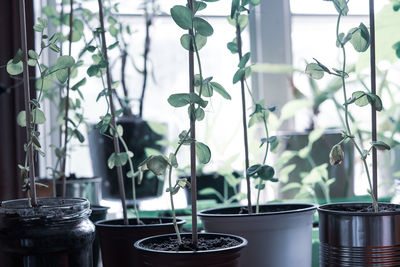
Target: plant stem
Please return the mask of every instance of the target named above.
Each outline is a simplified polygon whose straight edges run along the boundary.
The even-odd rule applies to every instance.
[[[23,55],[23,68],[24,102],[26,117],[26,128],[27,144],[32,140],[31,131],[35,126],[31,124],[31,111],[29,102],[30,100],[30,87],[29,80],[28,59],[27,36],[26,23],[25,0],[20,0],[19,3],[20,28],[21,34],[21,39]],[[28,193],[31,197],[30,199],[30,203],[33,207],[37,206],[36,192],[35,179],[34,151],[32,144],[28,146],[26,153],[28,153],[29,163],[29,172],[30,184]]]
[[[107,47],[105,35],[103,8],[102,0],[98,0],[99,12],[99,17],[101,25],[101,30],[102,48],[103,58],[107,63],[106,69],[107,83],[107,89],[112,91],[112,84],[110,75],[110,71],[108,63]],[[127,215],[126,199],[125,192],[123,177],[122,166],[116,166],[117,170],[119,188],[121,201],[123,211],[123,215],[124,225],[128,225],[129,223]],[[111,115],[111,124],[114,129],[117,129],[112,94],[109,94],[109,103]],[[113,141],[115,156],[120,154],[119,142],[118,138],[114,132],[113,137]]]
[[[172,165],[170,165],[169,168],[169,173],[168,177],[169,185],[169,190],[171,209],[173,219],[173,223],[175,231],[177,236],[178,244],[182,244],[181,238],[178,226],[177,225],[176,215],[173,198],[172,181]]]
[[[247,122],[246,109],[245,90],[244,81],[245,77],[243,76],[242,76],[240,81],[241,85],[241,91],[242,113],[243,131],[244,137],[245,159],[245,167],[246,171],[245,173],[246,177],[247,195],[248,204],[247,205],[248,209],[248,213],[251,214],[252,213],[251,194],[250,182],[250,178],[247,174],[247,170],[249,167],[248,137],[247,130]],[[242,58],[242,45],[241,32],[240,25],[238,19],[239,14],[236,14],[236,30],[237,44],[238,48],[239,62]]]
[[[68,68],[68,73],[65,102],[65,107],[64,122],[65,120],[64,129],[64,148],[63,146],[64,157],[62,161],[61,171],[62,179],[62,197],[66,197],[66,175],[65,171],[66,167],[66,163],[67,155],[66,157],[68,142],[68,120],[69,106],[69,102],[70,82],[71,68]],[[69,46],[68,55],[71,56],[72,48],[73,23],[73,0],[70,0],[70,10],[69,25],[70,29],[69,36]]]

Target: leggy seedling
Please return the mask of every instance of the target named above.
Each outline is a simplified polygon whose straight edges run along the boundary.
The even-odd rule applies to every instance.
[[[238,69],[233,78],[233,84],[240,82],[242,99],[242,114],[244,137],[244,139],[246,175],[247,189],[248,208],[248,213],[252,213],[250,181],[250,177],[257,179],[256,190],[257,188],[256,214],[259,210],[260,193],[265,187],[265,181],[277,182],[278,181],[274,176],[275,172],[273,167],[266,164],[267,157],[269,151],[277,146],[278,142],[276,136],[270,136],[269,133],[267,121],[269,113],[274,111],[276,107],[270,107],[268,108],[263,105],[263,101],[257,103],[254,98],[246,80],[251,74],[251,66],[247,66],[251,56],[250,51],[243,56],[242,47],[242,40],[241,33],[246,27],[248,23],[248,14],[250,11],[248,6],[253,6],[258,5],[260,1],[254,0],[249,1],[249,0],[242,1],[238,0],[233,0],[232,3],[231,14],[229,19],[231,24],[235,25],[236,35],[232,42],[228,43],[227,47],[233,54],[237,53],[239,57]],[[265,130],[266,137],[261,139],[261,147],[266,144],[265,154],[262,163],[249,166],[248,138],[247,127],[252,127],[256,121],[262,122]],[[245,87],[251,97],[254,108],[247,126],[246,107],[246,103],[245,96],[246,92]]]
[[[346,0],[332,0],[333,3],[339,15],[338,16],[336,27],[336,45],[341,50],[342,56],[342,65],[340,69],[330,69],[315,59],[315,63],[308,64],[306,68],[306,73],[315,79],[321,79],[325,73],[336,76],[341,78],[343,93],[344,104],[345,129],[343,132],[343,138],[339,143],[332,147],[330,154],[330,162],[332,165],[339,164],[343,161],[344,154],[340,144],[346,141],[350,141],[356,149],[361,159],[368,179],[369,187],[368,193],[370,194],[373,204],[374,211],[378,212],[378,204],[371,177],[367,161],[367,157],[373,149],[389,150],[390,146],[381,141],[372,141],[369,149],[365,151],[362,147],[362,140],[357,141],[352,132],[349,120],[350,114],[349,109],[349,105],[354,104],[361,107],[370,104],[374,110],[381,111],[383,108],[381,99],[374,92],[364,91],[355,91],[349,99],[346,87],[346,78],[348,78],[346,71],[346,44],[351,43],[357,52],[365,52],[370,46],[371,41],[369,32],[366,26],[362,23],[357,27],[350,29],[347,34],[340,32],[340,25],[342,17],[347,15],[349,10]],[[375,68],[374,64],[371,68]]]
[[[204,78],[199,51],[207,43],[207,37],[211,36],[214,31],[211,25],[205,20],[198,15],[198,11],[204,10],[207,6],[207,1],[194,1],[188,0],[186,6],[178,5],[174,6],[171,10],[171,15],[176,24],[181,28],[188,31],[188,33],[181,35],[180,42],[184,49],[189,50],[189,93],[184,93],[172,94],[168,99],[169,104],[175,107],[188,107],[188,113],[190,121],[190,126],[188,130],[182,131],[179,135],[178,147],[170,154],[168,158],[164,156],[151,156],[141,163],[139,168],[141,172],[148,170],[152,171],[156,175],[161,175],[168,167],[168,180],[169,186],[167,190],[169,192],[174,226],[177,236],[178,243],[181,243],[181,237],[176,222],[176,216],[174,206],[173,196],[182,188],[190,185],[186,178],[178,179],[174,187],[172,184],[172,173],[173,169],[178,167],[177,155],[183,145],[190,145],[191,157],[192,206],[192,241],[195,249],[197,246],[197,235],[196,184],[196,155],[200,163],[205,164],[209,162],[211,157],[211,152],[207,145],[196,140],[195,133],[195,122],[203,120],[205,116],[205,109],[208,103],[203,97],[211,97],[214,91],[220,94],[225,98],[230,99],[229,95],[223,87],[218,83],[213,81],[213,77]],[[199,74],[194,75],[194,53],[196,57]]]

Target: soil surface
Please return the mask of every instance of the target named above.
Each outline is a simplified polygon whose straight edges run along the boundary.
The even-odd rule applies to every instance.
[[[335,211],[354,212],[364,212],[369,213],[374,212],[373,205],[371,204],[368,205],[364,204],[358,204],[360,205],[354,204],[356,205],[333,205],[326,208],[329,210]],[[400,205],[393,204],[387,203],[379,203],[378,210],[379,213],[384,212],[393,212],[400,211]]]
[[[160,240],[156,243],[147,243],[142,245],[148,249],[163,251],[202,251],[233,247],[242,244],[238,240],[228,237],[211,237],[205,238],[200,236],[198,240],[198,246],[196,250],[193,246],[192,247],[191,238],[186,237],[182,237],[182,243],[183,244],[179,245],[176,238],[169,237],[169,238],[164,240]]]
[[[261,205],[260,208],[260,213],[271,213],[278,212],[295,211],[301,209],[310,208],[310,206],[309,205],[293,204],[287,203],[289,204],[273,205]],[[239,214],[248,214],[248,210],[247,206],[244,206],[240,207],[233,207],[221,209],[211,210],[206,212],[205,214],[234,214],[232,215]],[[255,206],[252,206],[253,212],[254,215],[256,210]]]

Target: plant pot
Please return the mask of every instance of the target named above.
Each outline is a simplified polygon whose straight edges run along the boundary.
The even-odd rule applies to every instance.
[[[156,242],[162,242],[176,236],[175,234],[163,235],[155,236],[143,239],[135,243],[135,248],[137,248],[141,262],[138,266],[143,267],[147,266],[168,267],[185,267],[189,266],[194,267],[239,267],[239,260],[242,249],[247,245],[247,241],[243,238],[238,236],[210,233],[201,233],[198,238],[211,239],[220,237],[227,238],[225,237],[231,238],[237,241],[238,245],[232,247],[210,250],[188,251],[165,251],[149,249],[145,247],[146,244]],[[191,234],[187,233],[181,235],[182,237],[191,238]]]
[[[91,204],[99,204],[102,198],[102,186],[101,188],[102,181],[101,177],[79,177],[71,176],[66,179],[66,198],[83,198],[88,199]],[[42,178],[36,181],[43,184],[48,186],[47,188],[43,187],[38,187],[37,194],[41,197],[53,197],[53,180],[49,178]],[[62,187],[63,187],[61,179],[56,179],[56,187],[57,197],[62,197]]]
[[[122,219],[110,220],[103,220],[96,223],[96,229],[99,236],[100,242],[103,266],[106,267],[125,267],[138,266],[137,252],[133,245],[137,241],[143,238],[155,235],[174,233],[174,228],[172,222],[172,218],[141,218],[145,225],[136,225],[136,219],[129,219],[129,225],[124,225]],[[185,222],[186,221],[178,219],[178,224],[181,229]]]
[[[216,232],[232,234],[241,236],[248,240],[248,246],[243,249],[240,261],[240,266],[247,267],[251,262],[251,266],[260,266],[286,267],[290,266],[303,267],[310,267],[312,260],[312,229],[313,217],[316,207],[311,204],[271,204],[260,206],[260,214],[239,214],[243,207],[233,207],[205,210],[200,212],[199,214],[206,232]]]
[[[400,266],[400,205],[385,203],[379,203],[380,206],[388,208],[396,208],[397,211],[370,212],[348,211],[349,209],[355,210],[372,206],[371,203],[339,203],[323,205],[318,208],[319,218],[320,260],[320,266]]]
[[[233,189],[225,179],[225,177],[215,172],[207,174],[197,175],[197,200],[214,200],[218,203],[224,203],[221,199],[214,194],[206,194],[208,195],[199,194],[200,191],[206,188],[211,188],[219,193],[223,197],[225,201],[236,194],[238,192],[240,192],[240,183],[236,187],[236,193],[234,187]],[[191,205],[191,191],[185,186],[184,190],[188,206]],[[233,176],[237,178],[240,175],[234,171]],[[190,175],[186,175],[179,178],[187,177],[191,178]],[[231,202],[237,202],[236,200]],[[189,181],[190,183],[190,178]]]
[[[20,199],[1,202],[0,213],[0,250],[1,266],[14,267],[24,266],[35,267],[92,267],[92,243],[94,239],[94,226],[87,217],[90,215],[89,203],[86,199],[69,198],[39,198],[38,201],[39,206],[34,208],[28,206],[28,199]]]
[[[116,167],[109,170],[107,163],[108,158],[114,151],[112,139],[101,134],[99,129],[94,128],[88,132],[89,145],[92,164],[94,175],[104,177],[102,188],[103,194],[105,198],[120,198]],[[134,153],[135,157],[134,164],[135,171],[139,164],[146,159],[145,148],[157,149],[163,153],[165,148],[158,144],[164,137],[152,131],[147,122],[134,116],[130,117],[125,117],[118,118],[117,124],[123,126],[123,137],[130,151]],[[136,181],[136,195],[137,199],[160,196],[163,191],[164,181],[153,175],[149,172],[145,172],[142,182],[139,185]],[[127,199],[132,199],[132,184],[131,179],[124,179],[125,188]],[[124,165],[123,172],[125,173],[129,171],[129,167]],[[124,151],[121,143],[121,151]]]
[[[107,212],[109,208],[110,207],[106,207],[97,205],[91,205],[90,209],[91,207],[92,212],[89,218],[94,224],[98,221],[106,219]],[[98,234],[96,233],[92,248],[93,256],[93,267],[98,267],[101,261],[100,256],[100,246],[99,241]]]
[[[351,143],[349,142],[342,146],[345,156],[342,164],[333,166],[328,163],[328,178],[336,178],[335,182],[329,187],[330,197],[333,198],[337,198],[350,197],[354,195],[354,167],[354,149]],[[317,166],[329,162],[329,154],[333,146],[342,140],[342,136],[341,132],[334,130],[327,130],[313,145],[311,152],[311,157]],[[280,152],[288,150],[298,151],[307,146],[309,132],[284,132],[279,134],[279,141],[281,145]],[[294,163],[296,167],[289,175],[289,182],[296,182],[301,183],[301,179],[298,174],[304,172],[309,172],[312,168],[307,159],[303,159],[296,156],[287,162],[284,167]],[[293,199],[297,192],[294,190],[290,190],[279,194],[279,199]],[[323,193],[319,186],[316,186],[315,190],[318,198],[323,200],[324,196]],[[281,184],[282,188],[285,184]]]

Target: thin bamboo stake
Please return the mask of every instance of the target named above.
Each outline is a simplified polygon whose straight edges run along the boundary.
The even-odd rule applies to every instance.
[[[375,28],[374,5],[374,0],[369,0],[369,8],[370,30],[370,58],[371,80],[371,93],[376,94],[376,68],[375,45]],[[378,186],[377,179],[377,151],[374,146],[372,149],[372,165],[373,187],[373,193],[377,201],[378,199],[378,194],[377,190]],[[377,141],[377,120],[376,109],[373,104],[371,109],[372,115],[372,122],[371,120],[372,128],[372,140],[373,142]]]
[[[26,134],[28,142],[31,140],[31,133],[32,127],[30,117],[31,119],[30,100],[29,72],[27,63],[28,61],[27,34],[26,23],[25,0],[20,0],[19,3],[20,27],[21,35],[21,39],[23,55],[23,75],[24,97],[24,102],[26,117]],[[29,161],[29,168],[30,188],[31,206],[37,206],[36,192],[35,179],[35,175],[34,154],[33,145],[30,145],[27,150]]]
[[[119,187],[121,202],[123,211],[123,215],[124,225],[128,225],[129,223],[127,215],[126,199],[123,179],[123,175],[122,166],[116,166],[117,170]],[[99,10],[99,15],[101,26],[102,51],[104,58],[108,63],[107,47],[105,35],[103,8],[102,0],[98,0]],[[115,131],[117,130],[117,127],[115,119],[115,110],[113,102],[112,94],[109,94],[109,99],[111,115],[111,124]],[[114,151],[116,155],[120,154],[119,139],[114,132],[113,139]],[[113,90],[112,87],[111,77],[110,73],[109,64],[107,64],[106,70],[107,84],[108,90]]]

